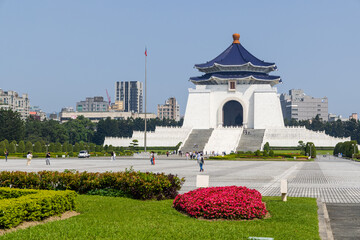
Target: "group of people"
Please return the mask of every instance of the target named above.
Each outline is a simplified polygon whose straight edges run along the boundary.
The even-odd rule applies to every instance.
[[[28,167],[31,163],[31,161],[33,157],[32,152],[29,151],[26,156],[27,158],[27,165]],[[50,156],[51,156],[50,152],[47,152],[45,158],[46,165],[50,165]],[[6,163],[8,158],[9,153],[7,149],[4,152],[5,158]]]

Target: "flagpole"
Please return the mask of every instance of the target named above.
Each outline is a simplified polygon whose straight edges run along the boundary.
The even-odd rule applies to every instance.
[[[147,150],[146,147],[147,147],[146,140],[147,124],[147,67],[146,69],[147,65],[147,48],[145,48],[145,123],[144,140],[144,150],[145,154]]]

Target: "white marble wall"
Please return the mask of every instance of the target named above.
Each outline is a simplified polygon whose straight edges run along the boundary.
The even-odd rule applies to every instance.
[[[191,130],[192,129],[188,129],[179,127],[161,127],[157,126],[154,132],[147,132],[147,146],[159,147],[162,146],[176,146],[179,142],[183,142]],[[138,140],[138,146],[144,146],[144,132],[138,131],[134,131],[131,138],[105,137],[104,145],[121,146],[126,147],[130,146],[130,144],[134,139]]]
[[[308,142],[312,142],[318,147],[333,147],[339,142],[349,141],[351,138],[336,138],[325,134],[325,132],[317,132],[309,130],[304,127],[286,127],[284,128],[278,128],[266,129],[264,134],[263,145],[267,142],[269,142],[270,146],[279,147],[291,147],[298,146],[298,141],[303,141],[304,143]]]

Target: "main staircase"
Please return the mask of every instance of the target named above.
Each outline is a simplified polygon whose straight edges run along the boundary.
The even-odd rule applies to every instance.
[[[253,152],[261,149],[261,145],[263,141],[265,130],[266,129],[244,129],[243,134],[242,132],[241,138],[239,144],[237,148],[237,151],[242,151],[246,152],[247,151],[251,151]]]
[[[183,153],[188,152],[198,152],[203,151],[205,146],[209,139],[213,131],[212,127],[211,129],[193,129],[188,138],[185,142],[181,150]]]

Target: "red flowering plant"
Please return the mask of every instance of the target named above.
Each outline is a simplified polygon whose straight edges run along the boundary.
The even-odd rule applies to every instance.
[[[262,195],[256,190],[244,187],[232,186],[227,186],[225,187],[217,187],[201,188],[182,194],[177,195],[173,203],[174,208],[195,218],[216,219],[228,219],[232,220],[245,219],[249,220],[255,218],[260,219],[264,218],[267,212],[265,205],[262,201]]]

